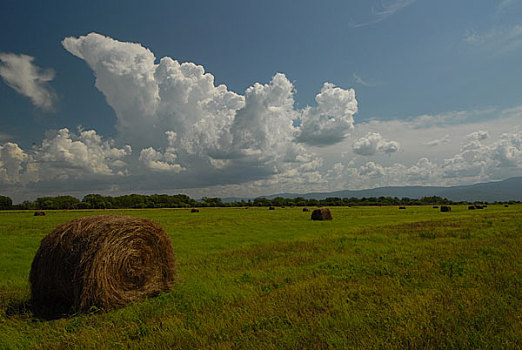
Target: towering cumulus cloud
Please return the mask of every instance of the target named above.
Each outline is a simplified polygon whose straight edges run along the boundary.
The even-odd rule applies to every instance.
[[[354,89],[344,90],[337,87],[330,83],[325,83],[321,91],[316,97],[317,107],[308,107],[302,113],[302,129],[298,139],[301,142],[319,146],[335,144],[343,140],[349,131],[353,129],[353,114],[357,113],[358,107]]]
[[[17,144],[11,143],[9,142],[0,147],[0,182],[11,183],[15,183],[20,181],[20,174],[22,170],[22,164],[27,160],[28,156]]]
[[[163,58],[157,62],[152,52],[138,44],[122,42],[94,33],[77,38],[71,37],[64,39],[62,43],[66,50],[85,61],[96,75],[96,86],[105,96],[108,103],[114,110],[117,116],[117,142],[131,145],[135,151],[136,164],[144,171],[152,170],[156,173],[177,174],[181,182],[185,178],[193,181],[201,174],[208,176],[209,171],[218,170],[224,179],[228,175],[242,173],[246,180],[253,180],[280,173],[292,163],[296,169],[299,163],[311,162],[314,157],[306,151],[305,145],[329,145],[342,141],[353,127],[353,114],[358,111],[354,90],[345,90],[326,82],[320,93],[316,96],[317,106],[299,110],[294,107],[294,87],[284,74],[278,73],[266,84],[256,83],[245,91],[244,95],[229,91],[225,85],[215,85],[213,75],[206,72],[203,67],[190,62],[181,63],[168,57]],[[215,176],[212,181],[221,181]]]

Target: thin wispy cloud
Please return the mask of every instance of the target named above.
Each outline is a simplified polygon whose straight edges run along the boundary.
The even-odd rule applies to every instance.
[[[34,57],[22,54],[4,53],[0,53],[0,76],[6,84],[12,88],[17,92],[29,98],[33,104],[37,107],[47,111],[53,111],[56,100],[56,95],[52,88],[47,84],[54,79],[55,73],[52,69],[47,69],[43,70],[33,63]]]
[[[472,123],[491,118],[496,113],[498,113],[497,109],[492,107],[493,108],[489,108],[470,110],[452,111],[435,115],[425,115],[417,116],[409,121],[412,127],[416,129],[430,128],[437,127],[442,128],[460,124]]]
[[[443,144],[449,143],[450,141],[450,136],[448,133],[441,138],[432,140],[428,142],[427,142],[423,144],[429,147],[434,147]]]
[[[357,74],[358,73],[353,73],[354,82],[365,87],[376,87],[382,85],[382,82],[372,80],[364,79]]]
[[[515,4],[521,2],[518,0],[501,0],[496,7],[496,15],[499,15],[506,11],[508,9]]]
[[[13,138],[11,137],[13,136],[3,133],[0,132],[0,142],[6,141]]]
[[[378,23],[384,20],[393,15],[400,10],[414,3],[417,0],[380,0],[377,5],[372,6],[370,19],[366,21],[358,22],[351,20],[349,24],[352,28],[362,27]]]
[[[522,25],[513,25],[515,26],[504,28],[495,28],[485,33],[478,33],[472,30],[465,33],[463,41],[472,46],[486,50],[494,55],[504,55],[520,49],[522,46]]]

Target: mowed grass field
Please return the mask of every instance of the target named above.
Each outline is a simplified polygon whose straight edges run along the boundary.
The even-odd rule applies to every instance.
[[[443,213],[429,206],[399,210],[395,207],[332,207],[333,222],[315,222],[300,208],[277,208],[273,211],[263,208],[204,208],[198,213],[190,213],[190,209],[47,211],[45,217],[34,217],[32,211],[0,211],[0,349],[37,348],[48,349],[73,348],[272,349],[357,348],[522,349],[522,206],[490,206],[483,210],[468,210],[466,206],[452,206],[452,213]],[[129,215],[149,218],[160,224],[171,237],[177,260],[178,279],[173,291],[145,301],[107,312],[100,311],[51,321],[37,319],[18,306],[31,296],[28,279],[31,263],[42,238],[59,224],[77,217],[102,213]]]

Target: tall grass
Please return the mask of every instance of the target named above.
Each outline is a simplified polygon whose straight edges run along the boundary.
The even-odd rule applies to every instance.
[[[368,207],[332,208],[332,222],[313,222],[309,215],[296,208],[269,210],[263,208],[239,209],[203,209],[199,214],[184,210],[48,211],[46,217],[33,217],[31,212],[0,212],[0,348],[224,348],[250,349],[269,348],[522,348],[522,249],[522,206],[489,206],[486,210],[474,211],[454,206],[451,213],[442,213],[430,207],[411,207],[400,211],[395,207],[372,208]],[[152,299],[108,312],[95,312],[52,321],[36,320],[29,311],[18,308],[29,296],[28,273],[40,240],[58,224],[79,216],[100,214],[100,212],[148,217],[163,226],[170,235],[177,255],[179,280],[173,291]]]

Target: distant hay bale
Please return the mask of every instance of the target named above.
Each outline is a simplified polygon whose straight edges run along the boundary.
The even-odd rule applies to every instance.
[[[34,211],[34,216],[44,216],[46,215],[45,212],[41,211],[36,211],[35,213]]]
[[[440,208],[437,206],[433,206],[433,208]]]
[[[312,212],[311,219],[314,220],[332,220],[332,216],[330,210],[327,208],[318,208],[320,209],[316,209]]]
[[[305,207],[305,208],[302,209],[303,212],[309,212],[310,210],[310,209]]]
[[[191,208],[191,213],[198,213],[199,211],[199,209],[193,208],[192,210]]]
[[[32,263],[30,278],[33,309],[38,310],[51,310],[55,313],[85,312],[93,308],[109,309],[152,296],[171,289],[175,279],[175,258],[170,239],[161,227],[148,219],[128,216],[102,215],[78,218],[60,225],[43,239]]]
[[[275,210],[275,207],[271,207],[273,206],[269,207],[269,210]]]
[[[468,210],[474,210],[475,208],[475,206],[474,205],[470,205],[469,207],[468,205]]]
[[[480,205],[475,205],[475,209],[484,209],[484,206]]]
[[[405,208],[407,207],[401,206],[397,209],[407,209]]]
[[[509,207],[509,205],[505,204],[504,207]]]
[[[451,211],[451,207],[449,206],[441,206],[440,209],[441,212],[449,212]]]

